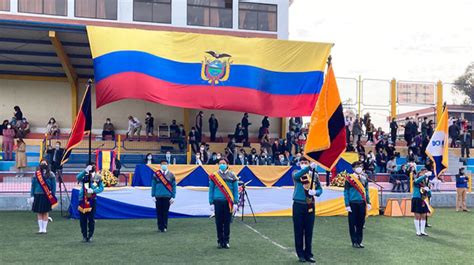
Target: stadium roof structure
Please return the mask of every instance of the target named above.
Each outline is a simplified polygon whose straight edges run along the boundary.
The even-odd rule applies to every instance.
[[[86,31],[86,26],[82,25],[61,24],[13,20],[0,20],[0,29],[2,33],[0,36],[0,76],[20,78],[20,76],[27,77],[38,77],[38,80],[65,80],[71,78],[93,78],[93,63]]]

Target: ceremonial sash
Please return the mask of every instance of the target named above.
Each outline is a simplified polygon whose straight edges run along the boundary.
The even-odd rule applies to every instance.
[[[365,203],[366,201],[365,187],[362,184],[358,178],[351,176],[353,175],[348,175],[346,178],[346,179],[349,183],[362,197],[364,201]]]
[[[83,184],[83,197],[80,202],[78,208],[79,211],[84,214],[92,211],[92,207],[90,201],[90,199],[92,199],[96,197],[96,194],[91,194],[88,198],[87,193],[87,189],[89,186],[89,182],[86,188],[86,186],[84,182]]]
[[[216,173],[210,175],[209,177],[213,182],[219,189],[224,195],[229,205],[230,212],[232,212],[233,208],[233,204],[234,198],[232,193],[227,185],[221,176],[220,176],[217,171]]]
[[[171,184],[166,178],[161,171],[162,170],[158,170],[154,172],[156,176],[166,188],[171,194],[173,191],[172,185]]]
[[[39,171],[36,171],[36,176],[39,184],[50,203],[53,208],[57,205],[58,201],[54,194],[51,191],[43,177],[43,174],[41,170],[37,170]]]

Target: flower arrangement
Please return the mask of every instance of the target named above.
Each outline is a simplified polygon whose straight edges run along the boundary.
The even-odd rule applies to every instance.
[[[337,187],[344,187],[347,175],[351,175],[345,171],[344,171],[340,173],[331,181],[330,186]]]
[[[105,168],[101,170],[102,180],[105,187],[109,187],[116,186],[118,183],[118,178],[117,178],[111,173],[109,169],[108,169]]]

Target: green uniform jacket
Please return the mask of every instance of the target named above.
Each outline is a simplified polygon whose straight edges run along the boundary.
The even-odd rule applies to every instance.
[[[348,207],[350,202],[363,202],[364,200],[361,194],[346,180],[345,182],[344,191],[344,198],[345,206]],[[370,203],[369,188],[368,179],[365,175],[366,179],[364,182],[361,178],[360,180],[361,182],[365,188],[366,202],[368,204],[372,204]],[[354,173],[353,176],[357,177]]]
[[[103,192],[104,188],[103,183],[99,177],[97,180],[93,181],[90,188],[93,190],[94,194],[98,194],[102,192]],[[82,182],[82,180],[85,176],[86,175],[86,171],[83,171],[76,176],[78,182]],[[84,194],[83,186],[81,184],[80,188],[79,199],[83,198]]]
[[[30,194],[32,198],[35,194],[44,194],[43,190],[40,185],[36,176],[32,178],[31,190]],[[56,189],[56,185],[55,174],[52,172],[50,172],[50,176],[48,177],[44,177],[44,179],[47,185],[51,191],[53,195],[55,195]]]
[[[162,172],[166,179],[168,180],[172,187],[172,191],[170,192],[160,180],[155,176],[152,179],[152,183],[151,196],[154,197],[158,197],[175,198],[176,194],[176,183],[174,174],[169,171],[167,171],[164,173]]]
[[[308,173],[310,169],[309,165],[308,167],[305,168],[297,171],[295,170],[293,173],[294,186],[293,201],[301,203],[306,203],[306,195],[305,190],[301,181],[301,177]],[[315,183],[316,190],[316,194],[315,196],[319,197],[323,192],[321,185]],[[307,179],[311,180],[312,176],[310,175]]]
[[[234,199],[234,204],[237,204],[239,201],[238,184],[238,180],[234,173],[229,170],[225,171],[227,172],[221,172],[219,169],[218,173],[223,179],[233,195]],[[222,201],[226,201],[226,199],[224,195],[220,190],[214,183],[211,179],[209,182],[209,202],[212,206],[215,200]]]
[[[416,178],[414,182],[413,188],[413,190],[414,188],[412,197],[415,198],[422,198],[420,190],[421,186],[428,187],[428,177],[424,176],[419,176],[421,177]],[[431,191],[427,191],[429,192],[427,194],[429,198],[431,195]]]

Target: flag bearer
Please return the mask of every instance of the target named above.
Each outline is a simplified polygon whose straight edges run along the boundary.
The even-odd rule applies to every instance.
[[[412,202],[411,209],[415,216],[414,222],[417,236],[429,236],[425,231],[427,214],[430,210],[429,202],[428,197],[431,196],[431,192],[429,188],[429,177],[432,173],[425,168],[423,168],[418,174],[416,179],[414,181]]]
[[[309,161],[303,156],[300,160],[300,165],[301,169],[293,173],[293,179],[295,187],[293,197],[293,208],[292,212],[293,220],[295,246],[297,255],[300,262],[307,262],[316,263],[312,251],[312,240],[315,217],[315,196],[319,197],[323,191],[320,183],[318,174],[315,171],[316,163],[309,164]]]
[[[92,242],[93,237],[95,228],[95,220],[94,220],[96,208],[96,195],[103,192],[104,188],[101,175],[96,171],[96,163],[91,163],[86,169],[77,175],[77,180],[81,186],[79,194],[79,204],[78,209],[80,213],[80,225],[83,238],[82,242]]]
[[[368,177],[364,172],[362,162],[356,160],[352,165],[354,173],[347,176],[344,187],[344,199],[346,210],[348,213],[349,230],[353,248],[362,248],[366,247],[362,244],[363,236],[363,229],[367,212],[371,207],[369,193]]]
[[[215,212],[215,219],[218,242],[218,248],[230,249],[229,243],[230,237],[230,226],[232,215],[237,211],[239,199],[238,186],[238,179],[234,173],[229,170],[227,159],[219,159],[219,170],[209,176],[209,197],[210,209]]]
[[[152,180],[152,184],[151,195],[156,207],[158,231],[162,232],[166,232],[168,227],[168,218],[170,205],[174,203],[174,199],[176,195],[176,183],[174,174],[168,170],[168,164],[167,160],[162,160],[159,170],[155,172],[155,175]]]

